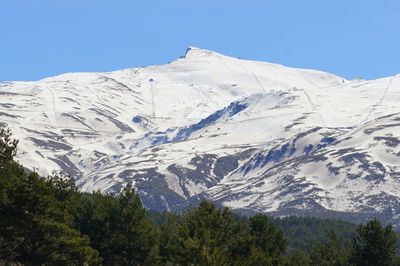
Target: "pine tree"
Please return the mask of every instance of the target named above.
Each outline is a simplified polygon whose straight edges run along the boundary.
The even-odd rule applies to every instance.
[[[360,225],[357,230],[358,235],[353,242],[353,249],[350,260],[353,265],[362,266],[390,266],[395,265],[398,261],[396,254],[396,247],[397,237],[395,232],[391,226],[383,227],[377,219],[373,219],[364,225]]]
[[[3,165],[8,164],[12,162],[14,157],[16,154],[17,150],[18,140],[12,138],[11,130],[9,129],[0,128],[0,165],[5,166]]]
[[[283,256],[286,246],[286,241],[282,231],[277,229],[270,221],[268,217],[264,215],[257,215],[249,219],[250,227],[250,232],[255,238],[255,244],[257,248],[258,248],[268,256],[272,258],[272,265],[278,265],[282,263]]]
[[[348,265],[348,260],[349,252],[350,248],[340,239],[333,232],[329,232],[329,239],[328,243],[323,243],[321,242],[314,244],[309,252],[310,264],[318,266],[343,266]]]
[[[28,174],[24,172],[23,167],[13,160],[16,150],[17,141],[13,141],[9,130],[0,130],[0,137],[0,238],[0,260],[7,264],[49,265],[65,265],[69,264],[84,265],[100,265],[102,260],[98,257],[98,253],[89,246],[89,240],[71,227],[72,216],[68,212],[63,202],[57,199],[51,180],[39,177],[37,173],[32,172]]]
[[[171,213],[166,213],[163,221],[160,226],[160,240],[159,244],[161,261],[164,265],[186,265],[190,259],[187,254],[189,253],[186,249],[188,246],[186,241],[189,237],[187,228],[185,225],[181,216]]]
[[[76,223],[81,232],[89,237],[94,248],[99,251],[105,265],[157,265],[158,259],[158,237],[157,232],[147,214],[147,212],[142,205],[138,195],[134,191],[133,187],[127,186],[121,195],[114,197],[108,195],[104,195],[98,192],[81,198],[80,209],[76,210]]]
[[[13,140],[11,135],[11,131],[6,129],[0,128],[0,207],[8,202],[8,193],[7,191],[12,184],[14,183],[14,179],[19,176],[23,175],[23,168],[13,160],[14,157],[17,151],[17,146],[18,142],[17,140]]]
[[[53,261],[57,264],[61,264],[74,261],[78,264],[83,264],[98,265],[101,261],[98,256],[98,253],[89,246],[89,239],[83,236],[71,227],[72,217],[67,211],[64,204],[56,199],[53,193],[53,188],[48,184],[46,180],[40,177],[35,172],[17,179],[8,192],[10,192],[8,196],[9,200],[8,204],[3,206],[0,211],[0,223],[4,239],[10,241],[14,247],[15,260],[23,263],[37,265],[49,263]]]
[[[214,205],[206,201],[202,201],[197,209],[190,209],[184,216],[184,220],[186,224],[188,232],[188,238],[185,243],[188,251],[190,262],[194,265],[229,265],[230,246],[234,237],[232,230],[234,227],[234,220],[232,215],[227,208],[221,210],[217,209]]]
[[[293,252],[286,257],[284,265],[291,266],[308,266],[312,265],[311,262],[311,261],[307,252],[303,250],[297,250]]]
[[[118,198],[119,202],[119,207],[117,211],[118,218],[114,224],[115,239],[113,239],[113,245],[114,245],[120,248],[122,260],[122,265],[155,265],[158,260],[158,255],[157,234],[141,202],[139,197],[131,186],[129,184]]]

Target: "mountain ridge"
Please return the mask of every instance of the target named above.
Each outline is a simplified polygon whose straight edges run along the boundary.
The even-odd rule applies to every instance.
[[[10,127],[20,142],[19,161],[27,167],[45,175],[60,169],[74,177],[79,187],[85,191],[99,190],[105,193],[117,193],[130,182],[140,194],[146,207],[161,210],[172,210],[184,205],[196,202],[196,198],[205,198],[235,209],[281,214],[292,213],[306,213],[313,215],[330,212],[351,216],[366,217],[375,214],[400,225],[400,196],[396,192],[399,187],[400,133],[400,80],[398,75],[375,80],[349,80],[321,71],[297,69],[269,63],[237,59],[199,48],[189,47],[184,56],[168,64],[100,73],[69,73],[32,82],[0,82],[0,125]]]

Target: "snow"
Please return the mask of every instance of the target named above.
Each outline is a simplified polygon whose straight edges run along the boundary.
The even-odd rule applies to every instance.
[[[35,168],[42,174],[49,174],[54,170],[67,170],[55,159],[67,157],[75,169],[72,173],[81,189],[87,191],[98,190],[106,192],[129,182],[138,185],[156,173],[164,178],[167,188],[186,199],[185,190],[191,196],[203,193],[213,199],[221,199],[226,206],[237,208],[250,208],[266,211],[277,211],[283,203],[305,196],[318,198],[321,205],[332,210],[358,211],[361,205],[350,201],[356,197],[378,194],[383,191],[394,196],[400,184],[395,178],[387,176],[380,182],[372,183],[367,180],[349,180],[348,173],[365,176],[358,161],[346,167],[337,151],[347,149],[356,149],[367,154],[370,162],[380,162],[391,173],[398,172],[399,146],[388,147],[383,140],[375,140],[385,136],[400,137],[400,126],[386,126],[398,123],[394,118],[383,118],[400,112],[400,75],[374,80],[349,80],[321,71],[297,69],[275,64],[238,59],[195,47],[189,47],[184,56],[169,64],[102,73],[69,73],[32,82],[9,82],[0,84],[0,125],[8,125],[20,142],[18,160],[28,168]],[[198,166],[190,163],[198,155],[233,156],[252,149],[253,157],[240,159],[238,168],[219,179],[215,176],[195,176],[199,180],[181,179],[168,168],[172,165],[178,165],[188,171],[197,171]],[[329,155],[326,161],[302,162],[307,156],[324,152]],[[256,156],[265,159],[270,151],[274,158],[261,166],[255,167]],[[338,176],[329,171],[329,165],[340,168]],[[166,195],[161,195],[165,206],[171,206]],[[322,140],[327,136],[339,141],[326,143]],[[306,136],[300,135],[315,128],[319,130]],[[301,191],[294,192],[297,185],[304,185]],[[249,172],[240,171],[242,166],[248,166]],[[275,173],[275,167],[287,167]],[[290,166],[297,159],[300,164]],[[287,144],[287,150],[281,150]]]

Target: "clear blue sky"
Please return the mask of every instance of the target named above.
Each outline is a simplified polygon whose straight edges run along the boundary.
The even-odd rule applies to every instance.
[[[109,71],[130,67],[165,63],[181,56],[189,45],[213,50],[236,57],[273,62],[296,67],[319,69],[349,78],[360,77],[371,79],[400,73],[400,0],[140,0],[0,0],[0,80],[34,80],[66,72],[87,71]]]

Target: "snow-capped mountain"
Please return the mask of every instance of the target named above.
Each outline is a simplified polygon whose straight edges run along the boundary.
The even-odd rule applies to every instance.
[[[107,73],[70,73],[33,82],[0,82],[0,126],[11,127],[15,138],[20,139],[18,159],[25,166],[46,174],[61,170],[73,176],[81,189],[85,191],[99,190],[106,193],[118,193],[128,182],[134,185],[148,208],[171,210],[207,198],[230,208],[281,215],[304,214],[336,217],[357,220],[378,216],[400,226],[400,75],[376,80],[349,80],[319,71],[290,68],[274,64],[237,59],[206,50],[190,47],[182,58],[165,65],[129,69]]]

